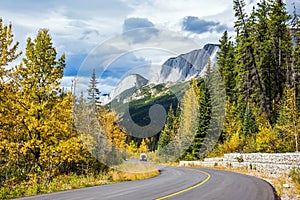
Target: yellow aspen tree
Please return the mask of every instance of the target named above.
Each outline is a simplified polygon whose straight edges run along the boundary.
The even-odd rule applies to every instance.
[[[192,87],[186,91],[181,103],[182,110],[181,113],[181,117],[180,126],[178,132],[178,133],[175,137],[175,141],[176,145],[175,154],[179,155],[183,155],[188,149],[192,143],[197,130],[198,125],[199,113],[198,92],[195,87],[194,88],[192,84]]]
[[[0,18],[0,164],[0,188],[3,181],[12,178],[12,174],[20,175],[20,170],[18,170],[20,149],[19,150],[20,142],[18,138],[19,132],[19,127],[17,121],[17,116],[18,112],[15,108],[15,101],[18,97],[17,91],[18,89],[17,85],[14,82],[14,75],[16,68],[13,66],[11,66],[12,62],[16,60],[21,54],[21,52],[17,52],[18,50],[19,43],[14,41],[12,29],[12,24],[5,25],[2,18]]]
[[[55,47],[53,46],[51,37],[47,29],[43,29],[38,32],[36,39],[27,38],[26,55],[22,64],[18,70],[18,83],[20,90],[20,95],[17,100],[19,113],[18,118],[19,128],[20,152],[22,152],[24,170],[28,175],[28,180],[33,174],[42,179],[46,178],[50,181],[52,177],[57,174],[79,169],[75,164],[82,162],[82,158],[83,148],[75,131],[73,130],[72,107],[73,98],[71,93],[65,93],[60,87],[61,80],[65,66],[65,56],[58,57]]]
[[[285,148],[279,150],[282,151],[294,151],[298,152],[299,150],[299,135],[300,127],[299,114],[297,111],[296,104],[294,98],[294,93],[295,91],[291,89],[287,89],[286,92],[284,100],[282,103],[282,109],[281,109],[279,118],[275,128],[278,130],[283,143],[282,146],[286,147]]]
[[[140,154],[141,153],[146,153],[150,150],[148,150],[147,141],[147,137],[146,139],[142,139],[142,141],[140,145],[138,150]]]

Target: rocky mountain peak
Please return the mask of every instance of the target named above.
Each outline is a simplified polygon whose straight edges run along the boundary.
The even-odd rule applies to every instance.
[[[171,58],[166,61],[163,65],[160,73],[159,80],[160,83],[173,82],[184,82],[194,77],[199,76],[203,73],[204,69],[207,64],[209,59],[211,59],[211,61],[214,61],[216,56],[216,52],[218,51],[218,45],[214,44],[207,44],[201,49],[194,50],[185,54],[182,54],[176,57]]]

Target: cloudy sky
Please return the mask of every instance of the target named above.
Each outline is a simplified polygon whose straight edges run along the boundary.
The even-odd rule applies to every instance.
[[[233,34],[233,28],[234,14],[232,10],[233,5],[231,0],[127,0],[91,0],[87,1],[79,0],[53,0],[49,1],[27,0],[9,0],[1,2],[0,15],[6,23],[12,22],[15,39],[21,43],[20,47],[23,52],[27,37],[34,37],[40,28],[49,28],[54,44],[59,54],[66,53],[67,65],[62,85],[70,88],[71,80],[78,76],[80,88],[87,84],[93,68],[97,71],[97,76],[100,82],[100,89],[105,93],[110,91],[127,73],[140,73],[148,79],[153,78],[158,72],[160,66],[167,58],[199,48],[208,43],[217,43],[222,33],[227,30]],[[249,10],[258,0],[247,0]],[[292,11],[292,0],[286,0],[288,7]],[[299,0],[295,0],[298,6],[300,7]]]

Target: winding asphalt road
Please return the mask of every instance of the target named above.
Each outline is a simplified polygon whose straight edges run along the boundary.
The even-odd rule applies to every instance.
[[[253,177],[236,173],[218,170],[208,169],[185,168],[169,167],[161,168],[161,173],[159,176],[140,181],[126,182],[72,190],[36,196],[21,198],[23,200],[31,200],[35,199],[42,200],[123,200],[154,200],[170,199],[187,200],[269,200],[276,200],[280,199],[274,194],[274,188],[268,183],[260,179]]]

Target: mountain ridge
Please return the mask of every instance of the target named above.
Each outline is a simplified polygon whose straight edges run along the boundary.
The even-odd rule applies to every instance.
[[[136,90],[147,85],[152,84],[156,85],[163,84],[168,88],[168,85],[172,85],[189,81],[193,78],[202,77],[205,73],[207,64],[209,59],[214,63],[216,60],[216,54],[220,46],[216,44],[207,44],[201,49],[196,49],[186,53],[167,59],[163,64],[157,81],[150,81],[138,74],[130,74],[122,79],[119,83],[116,88],[112,90],[110,94],[105,96],[100,97],[100,101],[105,105],[105,104],[109,103],[115,99],[124,103],[128,101],[136,99],[143,98],[143,94],[131,93],[132,98],[124,98],[124,95],[121,97],[119,96],[124,92],[130,89]]]
[[[162,66],[159,79],[159,83],[174,82],[184,82],[189,80],[198,76],[203,76],[205,70],[205,66],[206,66],[210,58],[213,62],[216,58],[216,53],[218,50],[218,44],[207,44],[201,49],[197,49],[184,54],[182,54],[176,57],[169,58]]]

